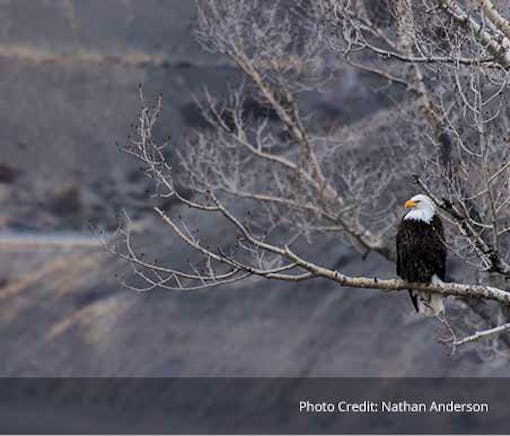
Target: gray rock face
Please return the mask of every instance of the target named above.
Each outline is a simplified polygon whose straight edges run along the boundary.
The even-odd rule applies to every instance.
[[[0,375],[189,376],[193,375],[338,376],[472,376],[509,374],[505,359],[482,362],[472,353],[450,356],[437,340],[440,326],[436,322],[416,317],[405,293],[387,294],[368,290],[342,289],[321,279],[298,285],[255,279],[198,293],[151,292],[139,295],[120,286],[114,274],[126,272],[126,265],[91,246],[62,248],[6,244],[0,241]],[[119,208],[130,207],[133,196],[143,203],[128,211],[145,220],[150,220],[143,205],[144,184],[136,178],[136,163],[118,151],[114,144],[125,140],[138,108],[137,83],[143,83],[148,94],[164,90],[166,108],[160,129],[161,136],[171,134],[177,141],[197,120],[193,117],[191,93],[206,84],[218,93],[235,74],[225,61],[204,53],[192,38],[193,1],[122,0],[40,1],[0,1],[0,120],[0,165],[16,172],[7,184],[0,180],[0,229],[39,232],[87,229],[89,219],[112,227]],[[364,260],[334,236],[327,242],[309,249],[316,260],[325,265],[337,264],[346,273],[390,277],[394,267],[374,254]],[[319,109],[353,120],[341,101],[350,101],[359,113],[383,105],[355,72],[349,72],[351,87],[340,87],[338,94],[310,100]],[[166,261],[182,258],[182,248],[157,221],[148,221],[151,232],[140,242]],[[223,224],[208,218],[203,220],[204,236],[221,231]]]

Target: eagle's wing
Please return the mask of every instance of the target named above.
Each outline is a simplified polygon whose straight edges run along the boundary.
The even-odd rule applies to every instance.
[[[396,264],[396,269],[397,275],[403,278],[406,274],[404,273],[405,269],[405,260],[408,254],[407,251],[407,241],[409,236],[405,227],[400,226],[397,234],[396,241],[396,251],[397,255]],[[419,311],[417,296],[412,290],[408,290],[409,295],[416,312],[420,312]]]
[[[397,256],[397,274],[404,279],[411,282],[429,282],[435,273],[441,280],[445,280],[446,248],[444,244],[443,227],[440,218],[435,216],[429,226],[410,222],[403,222],[400,226],[398,231],[396,240]]]
[[[436,215],[431,222],[432,226],[432,230],[433,234],[431,238],[431,246],[430,255],[433,259],[432,263],[433,263],[437,276],[443,281],[446,280],[446,266],[447,250],[445,245],[444,232],[443,225],[441,219]]]

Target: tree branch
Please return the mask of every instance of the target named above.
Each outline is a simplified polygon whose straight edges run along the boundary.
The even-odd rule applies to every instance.
[[[217,201],[218,211],[222,213],[241,233],[249,242],[258,248],[277,255],[292,262],[292,268],[298,268],[309,272],[311,274],[298,276],[302,280],[316,278],[325,278],[333,281],[343,287],[349,287],[365,289],[376,289],[388,292],[393,291],[400,291],[409,289],[468,298],[491,300],[496,301],[505,306],[510,306],[510,292],[495,287],[454,283],[435,284],[411,283],[397,279],[385,279],[348,276],[337,271],[326,268],[304,259],[298,255],[287,246],[281,247],[258,239],[236,218]],[[163,220],[180,239],[188,245],[202,254],[224,264],[238,268],[251,274],[269,278],[279,278],[271,275],[275,272],[258,269],[235,262],[224,256],[213,252],[196,241],[192,240],[183,233],[171,218],[162,211],[156,208],[156,212],[161,216]]]
[[[455,340],[451,343],[454,347],[463,345],[483,339],[496,335],[500,334],[506,330],[510,329],[510,323],[506,323],[497,327],[481,331],[477,331],[473,334],[464,338]]]
[[[504,18],[495,7],[490,0],[477,0],[477,1],[484,13],[495,26],[510,40],[510,25],[509,21]]]
[[[466,28],[473,35],[485,46],[489,49],[501,64],[504,68],[510,68],[510,50],[505,45],[498,42],[497,38],[492,35],[479,23],[470,15],[454,0],[438,0],[439,5],[453,18],[458,25]]]

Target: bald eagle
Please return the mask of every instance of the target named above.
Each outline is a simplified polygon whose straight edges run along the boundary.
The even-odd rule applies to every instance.
[[[403,279],[409,282],[432,283],[442,283],[445,279],[446,248],[444,244],[444,237],[442,221],[436,213],[434,204],[430,198],[424,195],[416,195],[404,203],[404,208],[409,210],[403,218],[399,226],[396,239],[397,257],[397,274]],[[437,316],[444,311],[444,299],[441,295],[437,294],[408,290],[416,312],[429,316]]]

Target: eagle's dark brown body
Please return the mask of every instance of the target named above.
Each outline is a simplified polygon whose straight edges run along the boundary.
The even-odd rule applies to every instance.
[[[444,244],[444,235],[443,226],[440,218],[435,214],[429,224],[425,221],[410,219],[403,219],[399,227],[396,240],[397,250],[397,274],[403,279],[410,282],[430,283],[435,274],[439,279],[445,280],[446,248]],[[416,309],[418,311],[417,297],[416,293],[410,292],[411,298]]]

